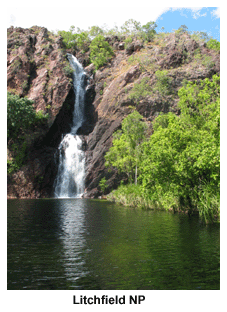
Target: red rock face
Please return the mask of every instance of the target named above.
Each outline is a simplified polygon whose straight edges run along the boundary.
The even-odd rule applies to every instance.
[[[205,45],[194,40],[188,34],[179,38],[174,33],[163,39],[157,40],[145,46],[133,43],[133,49],[129,51],[124,49],[124,43],[117,38],[108,39],[115,49],[115,54],[110,62],[95,72],[92,64],[85,68],[89,77],[93,77],[90,81],[85,98],[85,113],[86,121],[79,130],[79,134],[83,135],[84,147],[86,151],[86,197],[96,197],[100,195],[99,181],[105,176],[107,183],[107,192],[118,186],[121,180],[127,178],[114,170],[109,172],[105,165],[104,156],[112,144],[112,134],[121,127],[121,122],[132,110],[132,105],[136,108],[148,124],[150,133],[152,133],[152,120],[161,112],[172,111],[178,113],[177,105],[178,99],[177,92],[182,86],[183,80],[191,80],[211,78],[213,74],[220,72],[220,52],[208,50]],[[8,44],[7,59],[8,77],[8,91],[12,91],[22,96],[27,96],[34,101],[36,111],[42,110],[50,116],[47,129],[40,129],[40,136],[36,135],[29,156],[28,161],[19,171],[8,177],[8,197],[29,197],[34,198],[51,196],[57,165],[54,161],[54,154],[57,149],[62,133],[67,133],[71,118],[74,101],[72,85],[65,68],[68,64],[65,51],[63,54],[61,38],[49,33],[46,28],[34,27],[30,29],[12,28],[8,29]],[[171,78],[171,95],[164,95],[154,90],[157,80],[155,74],[156,70],[168,70],[167,76]],[[145,77],[151,90],[146,96],[142,96],[137,99],[129,98],[134,86],[141,83]],[[88,64],[89,52],[84,54],[79,51],[76,56],[83,65]]]
[[[37,112],[42,110],[44,114],[48,113],[49,117],[47,126],[42,129],[38,129],[31,140],[30,151],[27,164],[21,168],[18,172],[8,177],[8,197],[30,197],[34,198],[49,195],[51,186],[53,183],[52,173],[54,169],[47,169],[52,167],[54,150],[53,146],[58,144],[59,138],[59,132],[57,137],[52,136],[52,148],[42,144],[35,147],[37,143],[37,136],[39,141],[47,135],[67,98],[72,90],[72,85],[70,79],[66,74],[64,68],[68,63],[62,51],[62,45],[61,38],[53,35],[48,32],[46,28],[38,27],[33,27],[29,29],[15,28],[12,27],[8,29],[7,57],[7,90],[21,96],[25,96],[34,101],[34,107]],[[64,125],[59,124],[59,128],[64,128]],[[62,124],[66,118],[62,118]],[[64,117],[65,114],[59,114]],[[43,183],[43,189],[40,188]],[[69,104],[71,99],[68,99]]]
[[[53,122],[68,94],[71,87],[71,82],[64,72],[64,68],[67,64],[66,59],[61,50],[62,46],[61,39],[49,33],[46,28],[34,27],[29,29],[15,28],[12,27],[8,29],[7,72],[7,90],[15,92],[21,96],[27,96],[29,99],[34,100],[34,106],[37,111],[41,110],[50,114],[50,124]]]

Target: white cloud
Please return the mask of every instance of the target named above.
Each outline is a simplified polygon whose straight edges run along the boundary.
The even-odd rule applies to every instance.
[[[191,12],[196,12],[201,10],[203,7],[171,7],[172,12],[173,11],[178,10],[184,10],[185,9],[193,11]]]
[[[217,8],[217,9],[211,12],[211,14],[214,16],[212,17],[219,18],[220,18],[220,8]]]
[[[187,14],[184,12],[183,11],[183,10],[187,10],[189,13],[191,10],[191,13],[194,19],[198,19],[200,17],[205,17],[207,14],[208,13],[200,14],[200,12],[203,7],[171,7],[170,10],[175,11],[177,10],[180,11],[180,14],[185,17],[188,18]]]
[[[188,16],[184,13],[182,12],[184,11],[180,12],[180,15],[185,17],[188,18]]]
[[[193,17],[194,19],[198,19],[200,17],[206,17],[207,15],[207,13],[201,14],[200,15],[200,11],[196,11],[195,13],[194,11]]]

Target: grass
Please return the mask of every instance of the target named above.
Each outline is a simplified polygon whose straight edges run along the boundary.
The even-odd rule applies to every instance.
[[[199,199],[197,205],[200,217],[206,222],[204,223],[209,223],[215,221],[220,221],[220,193],[216,190],[217,189],[212,187],[208,184],[207,184],[202,187],[202,188],[200,192],[198,192],[198,197]]]
[[[145,209],[160,209],[170,211],[174,211],[189,213],[199,213],[200,219],[205,223],[211,223],[215,221],[220,221],[220,195],[215,193],[215,190],[209,185],[204,185],[194,198],[191,198],[191,202],[193,202],[193,208],[188,206],[188,200],[186,197],[182,199],[179,194],[175,194],[170,191],[164,193],[161,189],[157,189],[156,193],[144,195],[146,194],[142,189],[141,185],[128,184],[119,186],[117,190],[112,191],[111,193],[107,195],[107,200],[113,201],[122,205],[127,206]],[[184,203],[182,206],[182,201]]]

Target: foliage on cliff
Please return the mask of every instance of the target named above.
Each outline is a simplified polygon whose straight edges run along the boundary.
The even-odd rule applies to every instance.
[[[31,128],[43,122],[48,118],[48,114],[44,115],[43,111],[35,112],[33,105],[34,101],[30,100],[26,97],[21,97],[21,98],[17,95],[12,94],[8,92],[7,95],[7,136],[10,138],[18,138],[16,137],[27,129]]]
[[[126,44],[132,42],[132,40],[136,38],[146,42],[150,42],[153,38],[156,33],[155,28],[157,27],[156,23],[152,22],[148,22],[147,24],[143,25],[133,19],[129,19],[119,29],[116,27],[113,29],[108,30],[95,26],[90,27],[87,31],[82,30],[73,26],[70,27],[69,31],[58,31],[58,34],[62,36],[63,40],[64,47],[68,49],[80,51],[83,53],[89,51],[90,57],[90,62],[94,64],[96,69],[97,69],[106,64],[109,59],[114,55],[113,50],[109,43],[105,40],[107,36],[116,36],[126,38]]]
[[[110,45],[106,42],[104,37],[101,35],[97,35],[92,41],[90,45],[90,59],[93,64],[94,64],[96,69],[97,69],[107,63],[108,59],[114,54],[113,51],[113,50]]]
[[[116,193],[118,198],[124,194],[129,202],[132,196],[132,203],[135,204],[135,198],[142,199],[142,205],[155,206],[176,210],[187,210],[190,212],[197,209],[200,215],[206,222],[212,221],[219,216],[220,193],[220,78],[215,74],[211,80],[206,79],[202,81],[189,82],[178,91],[179,101],[178,105],[181,113],[177,116],[171,112],[159,115],[153,122],[153,133],[141,146],[141,160],[138,164],[139,179],[139,185],[135,193],[135,187],[130,187],[126,193],[124,186]],[[107,159],[113,166],[117,166],[117,160],[121,158],[120,153],[112,159],[108,156]],[[113,140],[113,147],[117,146],[121,142],[122,136]],[[133,153],[130,153],[125,140],[123,140],[126,151],[127,151],[133,159]],[[107,155],[113,151],[112,147]]]
[[[29,132],[30,130],[33,136],[34,134],[35,127],[44,127],[47,120],[48,114],[44,115],[42,111],[36,112],[34,109],[33,104],[34,102],[26,97],[21,97],[21,98],[17,95],[12,94],[8,92],[7,95],[7,129],[8,147],[11,152],[11,158],[7,160],[7,172],[11,173],[19,169],[25,161],[28,150]]]

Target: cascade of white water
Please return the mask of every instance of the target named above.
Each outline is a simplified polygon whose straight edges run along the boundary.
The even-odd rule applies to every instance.
[[[78,129],[82,126],[84,115],[84,100],[85,90],[84,81],[85,73],[82,66],[78,61],[73,55],[68,54],[68,59],[73,70],[73,80],[75,96],[75,100],[73,116],[73,121],[70,133],[66,134],[62,140],[58,148],[59,152],[59,164],[57,176],[55,182],[55,197],[60,198],[64,198],[81,197],[84,191],[85,162],[84,153],[82,149],[82,141],[80,137],[76,134]]]

